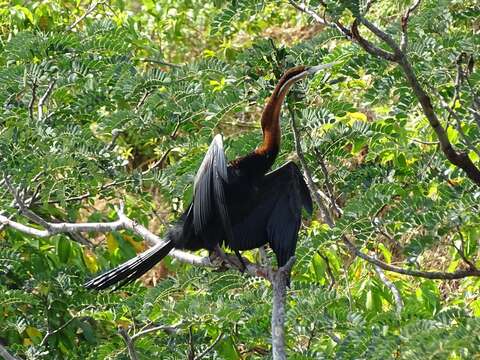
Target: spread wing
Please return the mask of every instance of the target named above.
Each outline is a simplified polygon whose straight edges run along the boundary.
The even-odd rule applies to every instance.
[[[276,255],[278,266],[282,266],[294,255],[301,221],[302,207],[311,215],[312,211],[312,202],[309,190],[298,167],[292,162],[288,162],[283,166],[267,174],[259,186],[252,208],[247,216],[233,227],[234,242],[229,245],[240,250],[252,249],[268,243]]]
[[[223,226],[228,239],[233,238],[231,226],[226,203],[224,186],[228,181],[227,162],[223,146],[222,136],[218,133],[214,138],[197,172],[194,183],[193,208],[193,221],[195,232],[200,234],[206,230],[208,222],[214,217],[219,217]]]

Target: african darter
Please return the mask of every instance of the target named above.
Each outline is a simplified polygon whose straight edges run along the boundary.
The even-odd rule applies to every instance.
[[[86,283],[87,288],[100,290],[120,282],[120,286],[139,278],[167,255],[173,248],[192,250],[206,249],[219,255],[224,254],[219,247],[223,245],[233,250],[244,265],[239,251],[258,248],[268,243],[276,256],[278,267],[282,266],[294,255],[301,221],[301,209],[312,212],[312,199],[299,169],[291,160],[274,171],[267,173],[273,164],[279,151],[281,134],[280,127],[280,111],[285,98],[292,85],[308,75],[330,66],[328,64],[311,67],[300,66],[289,69],[280,79],[262,113],[261,122],[263,134],[263,143],[252,152],[227,163],[221,135],[215,136],[195,177],[193,200],[176,224],[167,231],[164,244],[157,245],[119,266],[100,275]]]

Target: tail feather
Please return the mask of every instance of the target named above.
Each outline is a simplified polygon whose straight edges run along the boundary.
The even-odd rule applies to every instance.
[[[88,289],[103,290],[115,284],[119,283],[115,289],[117,289],[139,278],[167,255],[174,247],[174,243],[170,241],[165,244],[157,245],[140,254],[117,267],[106,272],[85,283],[85,287]]]

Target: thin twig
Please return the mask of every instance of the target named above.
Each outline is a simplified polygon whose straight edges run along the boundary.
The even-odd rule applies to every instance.
[[[91,13],[95,10],[98,5],[103,3],[103,1],[94,1],[82,16],[81,16],[73,23],[66,28],[67,31],[71,31],[74,28],[82,21]]]
[[[188,360],[194,360],[195,358],[195,351],[193,339],[193,332],[192,325],[190,325],[189,328],[189,337],[188,341],[189,345],[189,351],[187,357]]]
[[[5,177],[5,183],[7,187],[13,196],[15,200],[16,205],[18,205],[20,212],[28,218],[36,223],[45,227],[48,228],[48,223],[39,216],[30,210],[29,210],[27,205],[26,205],[16,189],[14,189],[10,182],[8,177]]]
[[[55,330],[53,331],[47,331],[46,335],[43,338],[40,344],[39,345],[40,347],[44,346],[48,338],[56,334],[64,329],[74,321],[75,320],[80,318],[77,317],[73,317],[70,319],[61,326]]]
[[[134,343],[132,339],[124,328],[120,328],[119,330],[119,334],[121,335],[124,340],[126,344],[129,355],[131,359],[132,360],[139,360],[139,358],[134,346]]]
[[[139,110],[143,105],[148,97],[151,93],[150,91],[146,90],[135,107],[135,113],[138,113]]]
[[[143,174],[145,174],[153,169],[158,168],[162,169],[163,167],[164,162],[166,161],[167,157],[174,148],[173,147],[168,149],[167,149],[159,160],[153,163],[153,164],[147,167],[149,168],[142,173]]]
[[[34,109],[33,111],[35,100],[36,102],[36,91],[38,86],[37,81],[38,80],[34,79],[31,85],[32,91],[32,95],[28,105],[29,115],[29,116],[32,122],[34,119]]]
[[[307,14],[311,16],[314,20],[320,24],[327,25],[328,25],[327,21],[314,11],[307,6],[306,6],[304,2],[298,3],[297,2],[293,0],[289,0],[289,3],[298,10]]]
[[[117,141],[119,137],[123,132],[121,129],[113,129],[111,133],[111,140],[107,147],[106,148],[107,151],[110,151],[114,149]]]
[[[52,80],[49,84],[44,94],[39,100],[37,107],[37,118],[39,122],[43,120],[43,108],[44,104],[50,95],[53,90],[56,80]]]
[[[414,142],[425,145],[439,145],[439,141],[425,141],[420,139],[414,138],[410,139]]]
[[[382,269],[378,265],[374,265],[374,269],[378,276],[380,280],[384,285],[388,287],[392,294],[396,307],[396,311],[398,315],[400,315],[403,309],[404,305],[401,295],[395,284],[388,279]]]
[[[480,270],[475,270],[471,269],[467,270],[458,270],[454,272],[425,271],[406,269],[391,265],[370,256],[364,253],[359,249],[345,236],[343,236],[342,239],[345,244],[350,251],[354,254],[366,261],[375,265],[379,266],[381,269],[405,275],[431,279],[448,280],[461,279],[467,277],[480,277]]]
[[[201,359],[209,353],[217,344],[222,338],[224,334],[225,333],[221,332],[220,333],[210,346],[209,346],[201,353],[197,356],[194,357],[194,360],[199,360]]]
[[[148,62],[166,66],[176,68],[180,68],[183,66],[181,65],[172,63],[161,60],[149,58],[141,58],[140,61],[144,62]]]
[[[184,323],[182,322],[177,323],[179,324],[173,325],[169,325],[171,326],[165,325],[155,326],[141,331],[131,336],[132,341],[136,341],[137,339],[150,333],[159,331],[163,331],[169,334],[172,334],[178,331],[178,328]]]
[[[465,253],[464,245],[465,241],[463,235],[459,226],[457,224],[456,228],[460,238],[461,244],[460,248],[457,247],[452,237],[452,244],[454,248],[455,248],[459,255],[462,259],[469,267],[469,268],[473,270],[477,270],[477,268],[473,261],[467,258],[466,254]]]
[[[330,199],[330,203],[332,210],[338,218],[343,215],[343,211],[338,205],[336,201],[333,189],[333,185],[330,180],[330,177],[323,154],[316,148],[314,148],[314,151],[317,156],[318,160],[319,160],[320,168],[324,176],[325,184],[326,190],[327,188],[327,193]]]
[[[472,143],[463,130],[462,125],[462,120],[459,116],[445,101],[440,94],[436,93],[443,108],[455,119],[456,123],[456,128],[460,136],[463,140],[468,149],[474,151],[480,158],[480,150]]]
[[[401,20],[402,35],[400,43],[400,49],[404,52],[406,52],[408,44],[408,33],[407,35],[408,28],[408,24],[409,18],[412,12],[414,12],[416,9],[420,4],[421,0],[415,0],[415,1],[407,10],[403,16]]]

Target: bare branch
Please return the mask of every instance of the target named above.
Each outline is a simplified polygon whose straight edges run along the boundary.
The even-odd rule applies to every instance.
[[[23,199],[20,195],[18,191],[19,190],[14,189],[11,183],[10,182],[8,177],[5,177],[5,183],[14,198],[15,202],[15,203],[19,208],[21,213],[31,220],[38,224],[48,228],[48,223],[30,210],[28,208]],[[1,223],[1,219],[0,217],[0,221]]]
[[[183,66],[181,65],[172,63],[161,60],[149,58],[141,58],[140,61],[144,62],[148,62],[166,66],[176,68],[180,68]]]
[[[5,347],[0,344],[0,356],[3,357],[4,360],[20,360],[20,359],[10,354]]]
[[[61,201],[65,202],[80,201],[90,197],[93,195],[92,192],[88,192],[77,196],[72,196]],[[133,180],[128,180],[126,181],[113,181],[104,185],[100,186],[96,192],[99,193],[114,186],[118,185],[125,182],[130,182]],[[46,203],[51,204],[56,204],[60,202],[60,200],[50,200]]]
[[[343,214],[343,210],[338,206],[333,189],[333,185],[330,180],[330,176],[327,168],[325,159],[322,153],[316,148],[313,149],[318,158],[321,170],[324,176],[325,184],[329,198],[332,211],[334,212],[337,217],[339,217]]]
[[[132,341],[136,341],[139,338],[153,332],[162,331],[166,332],[168,334],[172,334],[177,332],[179,327],[183,324],[183,322],[179,322],[178,324],[167,326],[169,325],[164,325],[156,326],[149,328],[143,330],[131,336]]]
[[[448,280],[460,279],[473,276],[480,277],[480,270],[460,270],[453,272],[422,271],[406,269],[394,266],[386,263],[370,256],[364,253],[359,249],[345,236],[343,236],[342,239],[345,244],[350,251],[354,254],[363,259],[379,267],[384,270],[411,276],[431,279]]]
[[[217,344],[222,338],[224,334],[225,333],[221,332],[220,333],[210,346],[209,346],[201,353],[197,356],[194,357],[194,360],[199,360],[201,359],[209,353]]]
[[[438,93],[438,97],[443,108],[454,118],[456,122],[456,126],[455,126],[460,136],[464,142],[468,149],[474,151],[480,158],[480,151],[468,138],[463,130],[462,125],[462,120],[454,110],[449,106],[448,105]]]
[[[45,102],[48,98],[53,90],[56,80],[52,80],[49,84],[44,94],[39,100],[37,107],[37,115],[38,121],[42,121],[43,119],[43,107]]]
[[[396,58],[398,58],[404,55],[399,47],[393,38],[388,34],[379,28],[364,17],[360,16],[354,20],[358,20],[364,25],[374,34],[380,39],[384,41],[393,51]]]
[[[125,342],[128,350],[129,355],[131,359],[132,360],[139,360],[139,358],[134,346],[134,343],[132,339],[124,328],[120,328],[119,330],[119,334],[121,335]]]
[[[430,98],[420,84],[411,65],[404,55],[400,60],[399,64],[402,68],[409,84],[413,90],[424,112],[440,143],[440,147],[447,158],[451,163],[463,169],[469,178],[475,183],[480,186],[480,171],[465,152],[458,153],[452,146],[448,138],[446,131],[440,123],[435,112]]]
[[[323,15],[323,17],[313,10],[306,5],[305,2],[298,3],[293,0],[289,0],[289,3],[298,10],[310,16],[318,23],[322,25],[325,25],[337,30],[350,40],[352,35],[350,31],[339,22],[337,21],[333,22],[329,22]],[[326,7],[324,3],[322,1],[322,6]]]
[[[408,36],[407,32],[408,28],[408,24],[409,18],[411,13],[415,11],[416,9],[420,4],[421,0],[415,0],[415,1],[407,10],[403,16],[401,21],[402,35],[401,39],[400,46],[401,51],[406,52],[408,44]]]
[[[272,346],[273,360],[286,360],[285,343],[284,335],[285,337],[285,301],[288,281],[289,283],[290,272],[295,262],[295,257],[291,257],[285,265],[277,270],[271,273],[270,281],[271,281],[273,289],[273,304],[271,322]]]
[[[38,80],[34,79],[31,85],[32,91],[32,95],[28,105],[29,115],[30,118],[33,122],[34,118],[34,109],[33,111],[35,100],[36,102],[36,91],[38,86],[37,81]]]
[[[441,144],[437,141],[425,141],[420,139],[414,138],[410,139],[414,142],[425,145],[438,145]]]
[[[187,355],[187,359],[190,360],[194,360],[195,356],[195,351],[193,339],[193,327],[191,324],[189,327],[189,341],[188,339],[189,345],[189,351]]]
[[[464,244],[465,243],[463,235],[459,226],[457,224],[456,228],[460,238],[461,244],[460,248],[456,246],[455,242],[452,238],[452,244],[454,248],[455,248],[459,255],[462,259],[469,267],[469,268],[473,270],[477,270],[477,268],[474,263],[469,259],[467,257],[465,253]]]
[[[73,317],[70,319],[61,326],[55,330],[53,331],[47,331],[46,335],[43,338],[39,345],[40,347],[44,346],[49,337],[50,337],[56,334],[64,329],[74,321],[75,320],[80,318],[77,317]]]
[[[298,10],[305,13],[306,14],[310,15],[314,20],[320,24],[327,25],[327,21],[323,18],[317,13],[311,9],[302,1],[301,3],[297,3],[297,2],[293,0],[289,0],[289,3]]]
[[[141,174],[145,174],[147,173],[153,169],[158,168],[162,169],[163,167],[164,162],[166,161],[167,157],[174,148],[173,147],[168,149],[163,153],[163,154],[161,158],[153,163],[154,164],[149,165],[147,170],[146,170]]]
[[[98,5],[103,3],[103,1],[93,1],[89,7],[83,15],[81,16],[73,23],[66,28],[67,31],[71,31],[74,28],[82,21],[91,13],[95,10]]]
[[[135,113],[138,113],[139,110],[143,105],[148,97],[151,93],[151,92],[147,90],[144,93],[135,107]]]
[[[352,37],[365,51],[374,56],[382,58],[389,61],[394,62],[398,61],[398,56],[395,54],[386,51],[376,46],[361,36],[358,30],[358,19],[355,19],[352,25],[351,29]]]
[[[396,311],[398,315],[400,315],[403,309],[404,305],[401,295],[394,283],[389,280],[386,276],[382,269],[378,265],[374,265],[374,269],[377,274],[379,278],[390,290],[393,296],[396,306]],[[373,257],[371,258],[375,258],[377,257]]]

